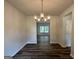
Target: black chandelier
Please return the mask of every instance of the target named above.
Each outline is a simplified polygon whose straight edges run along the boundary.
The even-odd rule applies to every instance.
[[[45,17],[44,15],[43,6],[43,0],[41,0],[41,10],[40,17],[34,16],[35,21],[42,21],[46,22],[46,21],[50,20],[50,16]]]

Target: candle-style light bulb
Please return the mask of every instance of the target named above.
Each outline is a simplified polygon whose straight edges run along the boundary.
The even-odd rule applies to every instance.
[[[47,19],[44,19],[44,21],[47,21]]]
[[[44,14],[42,13],[41,12],[40,17],[44,17]]]
[[[47,19],[50,19],[50,16],[48,16]]]
[[[37,19],[37,16],[34,16],[34,19]]]
[[[37,20],[40,21],[40,19]]]

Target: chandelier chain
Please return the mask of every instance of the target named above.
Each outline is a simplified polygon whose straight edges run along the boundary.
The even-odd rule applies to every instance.
[[[42,5],[41,3],[42,7],[42,14],[43,12],[43,0],[41,0]]]

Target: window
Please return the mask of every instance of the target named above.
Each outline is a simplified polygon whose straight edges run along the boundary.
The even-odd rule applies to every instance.
[[[48,33],[49,31],[49,27],[47,26],[40,26],[40,33]]]

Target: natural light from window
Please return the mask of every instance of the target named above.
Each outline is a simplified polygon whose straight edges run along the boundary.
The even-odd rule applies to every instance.
[[[48,33],[49,31],[49,27],[47,26],[40,26],[40,33]]]

